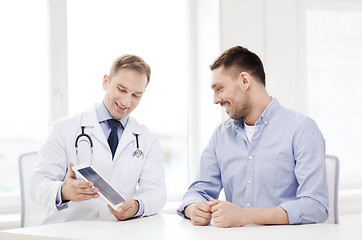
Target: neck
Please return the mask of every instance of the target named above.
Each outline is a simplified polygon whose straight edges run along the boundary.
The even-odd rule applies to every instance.
[[[265,89],[266,88],[264,88],[259,91],[250,95],[252,95],[251,99],[250,97],[251,105],[251,110],[249,114],[244,118],[245,123],[250,126],[254,125],[256,122],[260,117],[266,108],[272,100],[271,98]]]

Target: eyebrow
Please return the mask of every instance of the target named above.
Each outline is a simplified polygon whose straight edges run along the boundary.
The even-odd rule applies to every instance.
[[[215,83],[211,85],[211,89],[213,89],[219,85],[218,83]]]
[[[122,84],[118,84],[119,86],[120,87],[126,90],[128,90],[127,87],[123,86]],[[145,92],[133,92],[136,94],[142,94]]]

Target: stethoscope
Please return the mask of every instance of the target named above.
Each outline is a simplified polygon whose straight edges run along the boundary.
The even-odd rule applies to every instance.
[[[135,135],[136,141],[136,147],[137,147],[133,154],[133,157],[136,159],[142,159],[144,158],[144,154],[143,153],[139,148],[139,145],[138,136],[141,134],[133,133],[134,137]]]
[[[78,147],[79,143],[83,142],[87,142],[88,143],[90,147],[91,153],[90,165],[92,165],[93,151],[93,144],[92,140],[90,136],[84,132],[84,129],[87,127],[92,128],[89,126],[81,126],[81,134],[78,135],[75,142],[75,146],[77,159],[78,163],[80,163],[79,158]],[[82,139],[80,138],[84,137],[87,139]]]
[[[91,152],[91,156],[90,165],[92,165],[93,149],[93,144],[92,140],[90,136],[84,132],[85,128],[93,128],[90,126],[81,126],[81,131],[82,131],[77,137],[75,141],[75,146],[78,163],[79,163],[79,158],[78,149],[79,143],[83,142],[87,142],[89,144]],[[142,159],[144,158],[144,154],[141,149],[140,151],[139,145],[139,141],[138,138],[140,134],[134,133],[133,134],[136,139],[136,149],[133,154],[133,157],[136,159]]]

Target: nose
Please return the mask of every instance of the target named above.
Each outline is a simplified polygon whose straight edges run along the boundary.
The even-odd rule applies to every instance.
[[[221,98],[218,94],[214,93],[214,104],[220,104],[221,102]]]
[[[124,106],[128,108],[130,107],[131,103],[131,96],[130,94],[126,94],[126,96],[125,94],[122,100]]]

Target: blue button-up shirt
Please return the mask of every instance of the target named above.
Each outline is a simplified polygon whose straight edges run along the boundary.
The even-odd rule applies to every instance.
[[[315,122],[306,116],[281,106],[274,97],[259,119],[255,122],[255,133],[249,143],[245,132],[243,119],[236,120],[228,119],[218,126],[201,157],[200,168],[195,181],[191,185],[184,197],[183,202],[177,211],[183,216],[185,207],[194,202],[207,200],[211,197],[217,199],[222,188],[224,188],[226,200],[241,207],[250,208],[269,208],[280,206],[287,212],[290,224],[311,223],[324,221],[328,215],[328,195],[325,165],[325,141]]]

